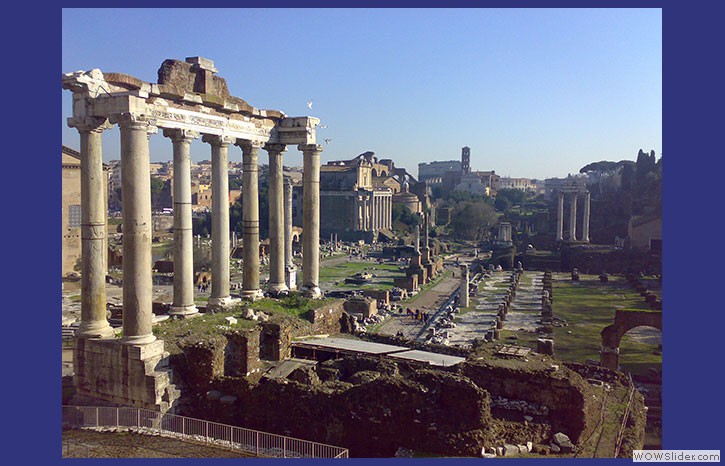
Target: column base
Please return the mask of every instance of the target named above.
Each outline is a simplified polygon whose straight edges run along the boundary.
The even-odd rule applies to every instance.
[[[200,313],[195,305],[181,306],[174,306],[172,305],[167,313],[173,316],[188,316]]]
[[[268,292],[274,297],[286,295],[289,293],[289,289],[285,283],[270,283],[268,286]]]
[[[261,289],[256,289],[258,290],[242,290],[240,294],[242,298],[243,299],[253,301],[260,299],[264,297],[264,295]]]
[[[286,266],[286,274],[285,278],[287,287],[289,291],[293,291],[297,290],[296,266]]]
[[[124,336],[118,341],[124,345],[145,345],[156,341],[156,337],[152,334],[146,334],[148,335],[134,336]]]
[[[211,297],[209,298],[207,307],[212,308],[219,308],[226,309],[230,307],[235,304],[239,300],[236,300],[230,296],[224,297]]]
[[[314,299],[318,299],[322,297],[322,294],[320,288],[316,286],[311,287],[307,286],[302,287],[302,292],[303,296]]]
[[[78,338],[115,338],[115,333],[113,329],[107,321],[101,321],[81,322],[81,323],[75,335]]]

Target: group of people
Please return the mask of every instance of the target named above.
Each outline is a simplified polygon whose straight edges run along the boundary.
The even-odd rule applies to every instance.
[[[429,312],[422,312],[418,309],[413,310],[409,308],[406,308],[406,313],[409,318],[410,316],[412,320],[419,321],[427,324],[429,317]],[[400,313],[402,313],[402,306],[400,309]]]

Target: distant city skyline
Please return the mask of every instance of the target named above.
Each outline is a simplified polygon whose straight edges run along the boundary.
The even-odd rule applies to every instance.
[[[495,170],[500,176],[542,179],[576,173],[586,164],[601,160],[635,160],[639,149],[662,156],[662,10],[658,9],[166,9],[63,9],[62,72],[99,68],[103,71],[126,73],[148,82],[157,82],[156,73],[163,59],[201,56],[212,59],[232,94],[258,108],[280,110],[291,116],[312,115],[327,127],[318,129],[318,143],[323,146],[322,161],[350,159],[369,150],[416,175],[419,162],[459,160],[462,146],[471,147],[471,170]],[[65,123],[72,111],[71,92],[62,90],[62,143],[79,150],[79,134]],[[150,138],[151,161],[172,160],[172,142],[158,133]],[[117,127],[104,133],[104,160],[121,158]],[[191,146],[192,161],[210,159],[210,147],[197,139]],[[296,147],[288,147],[284,164],[300,167],[302,158]],[[230,160],[241,161],[241,150],[230,148]],[[260,152],[260,163],[266,164],[266,153]]]

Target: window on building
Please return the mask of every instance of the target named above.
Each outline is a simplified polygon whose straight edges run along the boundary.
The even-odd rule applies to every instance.
[[[70,205],[68,211],[69,218],[68,219],[68,228],[79,228],[81,225],[81,205]]]

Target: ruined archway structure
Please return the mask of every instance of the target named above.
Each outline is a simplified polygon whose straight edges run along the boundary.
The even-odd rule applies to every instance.
[[[610,369],[617,370],[619,366],[619,346],[623,335],[630,330],[636,327],[643,326],[647,326],[656,328],[662,331],[662,312],[630,310],[621,310],[616,310],[614,324],[608,326],[603,329],[601,333],[602,339],[602,347],[600,353],[600,365]]]
[[[242,295],[250,300],[261,296],[259,273],[258,149],[263,148],[269,153],[270,235],[270,292],[286,291],[285,270],[290,270],[291,254],[285,263],[285,221],[292,221],[284,212],[282,157],[287,145],[295,144],[303,154],[303,293],[319,298],[319,174],[321,146],[316,144],[316,127],[320,121],[313,117],[288,117],[278,110],[260,110],[229,94],[225,80],[217,76],[213,61],[200,57],[189,57],[185,61],[165,59],[158,72],[158,83],[148,83],[123,73],[105,73],[98,69],[63,74],[62,87],[73,92],[73,114],[67,124],[80,132],[82,217],[82,307],[74,365],[77,394],[116,403],[165,410],[171,406],[174,391],[160,362],[164,360],[163,342],[152,335],[151,217],[149,135],[160,130],[172,141],[174,162],[174,298],[170,313],[185,316],[198,313],[194,303],[189,149],[192,140],[199,137],[211,146],[213,203],[212,216],[212,291],[209,306],[225,307],[231,303],[229,276],[229,212],[225,205],[228,198],[228,145],[236,145],[242,150],[244,207],[243,216],[244,273]],[[106,318],[105,264],[106,220],[104,202],[101,135],[115,123],[120,127],[123,210],[123,337],[117,340]]]

